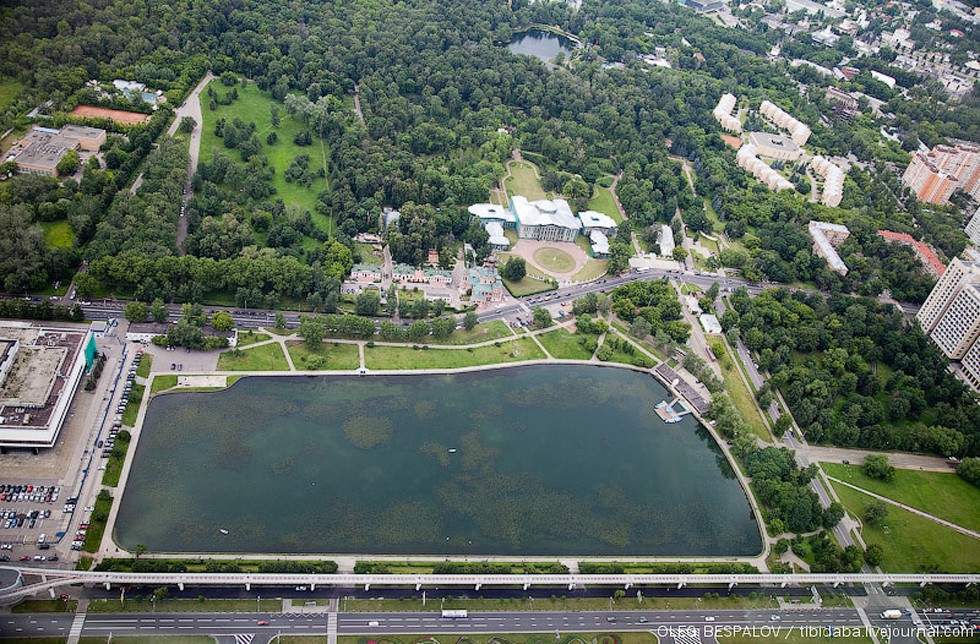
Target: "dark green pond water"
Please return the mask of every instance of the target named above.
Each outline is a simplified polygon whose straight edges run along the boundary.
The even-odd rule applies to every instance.
[[[538,29],[531,29],[518,35],[507,46],[512,53],[534,56],[546,63],[550,63],[557,57],[559,53],[563,53],[566,57],[574,51],[574,43],[567,38]]]
[[[250,377],[221,392],[172,394],[156,398],[150,405],[117,521],[116,539],[130,549],[140,543],[155,551],[533,555],[749,555],[761,551],[760,537],[746,497],[726,461],[702,427],[689,417],[668,426],[653,413],[666,392],[650,375],[614,368],[563,365],[521,367],[459,375],[360,377]]]

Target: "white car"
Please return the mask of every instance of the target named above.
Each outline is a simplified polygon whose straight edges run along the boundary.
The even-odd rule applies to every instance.
[[[715,621],[715,617],[713,616],[706,616],[705,618],[705,622],[713,622]]]

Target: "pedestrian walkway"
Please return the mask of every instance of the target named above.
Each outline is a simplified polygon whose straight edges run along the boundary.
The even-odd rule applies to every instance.
[[[330,612],[328,613],[327,628],[327,636],[328,644],[337,644],[338,619],[337,615],[338,603],[337,597],[330,600]]]
[[[827,475],[826,479],[857,491],[881,501],[898,507],[909,512],[930,520],[965,535],[976,539],[980,539],[980,533],[970,529],[951,522],[913,507],[884,496],[874,493],[860,487],[844,481],[832,476]]]
[[[86,612],[80,611],[75,613],[75,615],[67,640],[67,644],[78,644],[83,628],[86,616]]]

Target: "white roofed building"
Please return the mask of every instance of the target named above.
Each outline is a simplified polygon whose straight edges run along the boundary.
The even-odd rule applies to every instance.
[[[835,224],[813,220],[809,222],[808,230],[814,241],[814,252],[825,259],[832,270],[842,275],[846,275],[849,270],[836,251],[835,247],[844,241],[850,235],[850,231],[843,225]]]
[[[663,224],[660,231],[659,241],[660,255],[664,257],[672,257],[675,246],[673,232],[669,225]]]
[[[591,249],[590,251],[593,258],[599,259],[608,257],[610,251],[608,238],[604,233],[597,229],[592,231],[589,235],[591,242]]]
[[[468,212],[474,217],[479,218],[483,223],[492,222],[496,222],[505,227],[515,227],[516,223],[516,218],[513,212],[509,208],[505,208],[496,204],[486,203],[473,204],[468,208]]]
[[[484,227],[489,236],[489,243],[494,250],[508,250],[510,247],[510,240],[505,236],[502,224],[496,221],[486,221]]]
[[[582,224],[572,213],[568,203],[563,199],[529,201],[524,197],[519,195],[510,198],[511,210],[516,219],[519,238],[545,241],[574,242]]]
[[[581,224],[581,229],[584,234],[588,234],[595,230],[602,232],[607,236],[614,233],[616,229],[616,222],[606,214],[594,211],[583,211],[578,214]]]

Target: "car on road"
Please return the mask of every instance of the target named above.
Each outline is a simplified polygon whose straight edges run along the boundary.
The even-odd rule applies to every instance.
[[[641,623],[646,623],[649,621],[647,617],[645,616],[640,616],[638,620],[640,624]]]
[[[713,622],[715,621],[715,617],[713,616],[706,616],[705,618],[705,622]]]
[[[258,620],[257,623],[258,626],[265,626],[269,625],[269,620]]]
[[[770,618],[771,621],[780,621],[781,619],[782,618],[778,615],[771,615]]]

